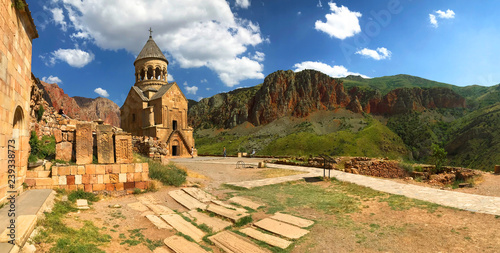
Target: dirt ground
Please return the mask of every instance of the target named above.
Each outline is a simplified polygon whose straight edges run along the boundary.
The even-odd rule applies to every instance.
[[[330,215],[312,208],[290,209],[285,211],[307,218],[318,221],[311,229],[311,233],[297,242],[291,252],[412,252],[497,252],[500,247],[500,217],[440,207],[434,213],[424,209],[413,208],[406,210],[394,210],[385,202],[368,199],[361,202],[363,207],[362,211],[342,216]],[[145,243],[133,245],[123,242],[130,238],[131,230],[138,228],[143,236],[153,241],[162,241],[175,233],[174,231],[160,230],[153,226],[140,212],[131,208],[126,204],[138,202],[137,197],[151,194],[164,205],[180,212],[188,211],[169,196],[168,192],[178,188],[172,187],[164,187],[157,192],[110,198],[105,198],[94,204],[90,210],[74,213],[65,218],[65,222],[68,226],[78,228],[82,226],[85,219],[91,221],[105,233],[112,236],[111,242],[100,248],[108,252],[150,252]],[[227,158],[222,160],[223,164],[216,164],[210,159],[178,159],[176,163],[189,169],[188,184],[198,184],[205,190],[221,199],[227,199],[229,194],[236,191],[221,187],[225,183],[259,179],[263,178],[263,169],[252,168],[236,169],[236,162],[243,159]],[[456,189],[463,192],[493,196],[500,196],[500,176],[486,173],[483,182],[472,188]],[[270,216],[265,209],[252,214],[254,221]],[[246,164],[256,164],[260,159],[245,159]],[[326,188],[330,183],[321,181],[313,183]],[[122,208],[111,208],[118,203]],[[216,253],[220,251],[211,246]],[[43,249],[39,252],[48,252]]]

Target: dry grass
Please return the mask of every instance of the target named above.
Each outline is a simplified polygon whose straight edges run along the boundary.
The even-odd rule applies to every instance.
[[[260,171],[259,174],[265,178],[271,178],[287,176],[302,174],[305,172],[292,170],[282,169],[265,169],[267,170]]]

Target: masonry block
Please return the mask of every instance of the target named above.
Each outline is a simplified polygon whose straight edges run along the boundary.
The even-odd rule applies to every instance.
[[[75,185],[75,175],[70,175],[66,176],[67,180],[67,185]]]
[[[149,181],[149,173],[147,172],[142,172],[141,175],[141,181]]]
[[[116,174],[121,173],[120,166],[108,165],[112,167],[112,173]]]
[[[123,173],[120,173],[119,176],[119,182],[122,183],[126,182],[127,180],[127,174]]]
[[[120,167],[120,173],[126,173],[128,172],[128,168],[127,164],[121,164]]]
[[[94,184],[93,187],[93,191],[100,191],[105,190],[105,185],[103,184]]]
[[[145,172],[149,172],[149,164],[147,163],[143,163],[142,168],[144,173]]]
[[[78,185],[82,184],[82,181],[83,175],[75,175],[75,184]]]
[[[62,166],[60,167],[59,168],[58,175],[63,176],[70,175],[70,170],[69,166]]]
[[[133,172],[142,172],[142,163],[135,163],[134,165],[135,171]]]
[[[113,173],[113,166],[111,165],[106,165],[105,168],[106,174],[110,174]]]
[[[51,170],[52,170],[52,176],[58,176],[58,171],[59,167],[57,166],[53,166]]]
[[[36,184],[36,179],[32,179],[28,178],[26,180],[25,178],[25,183],[26,183],[28,187],[34,187]]]
[[[82,175],[82,184],[90,184],[90,175],[86,174],[84,175]]]
[[[135,188],[144,189],[148,188],[147,187],[147,186],[146,182],[135,182]]]
[[[134,182],[134,173],[128,173],[126,174],[127,176],[127,182]]]
[[[115,189],[115,185],[111,183],[107,183],[106,185],[105,183],[105,189],[108,191],[114,191]]]
[[[84,187],[84,191],[87,192],[92,192],[93,190],[92,184],[85,184]]]
[[[127,173],[135,173],[135,165],[133,164],[127,164]]]
[[[97,176],[98,175],[90,175],[90,184],[97,184],[98,183]]]
[[[75,185],[67,185],[69,191],[76,191],[77,190],[77,186]]]
[[[106,173],[105,166],[107,165],[96,165],[96,174],[100,175],[104,175]]]
[[[141,174],[143,173],[134,173],[134,182],[137,182],[142,181],[142,176]]]
[[[91,174],[96,174],[96,165],[92,164],[87,164],[86,166],[85,164],[86,174],[93,175]]]
[[[110,180],[110,175],[108,174],[103,175],[104,178],[103,181],[105,184],[111,183]]]
[[[38,185],[51,186],[53,185],[53,180],[50,178],[39,178],[37,180],[36,178],[36,183],[37,187]]]
[[[124,183],[116,183],[115,185],[114,183],[116,191],[120,191],[124,190]]]
[[[69,166],[70,171],[70,175],[76,175],[77,173],[77,168],[79,167],[75,166]]]
[[[63,186],[67,185],[67,180],[66,176],[59,176],[59,185]]]
[[[104,175],[97,175],[97,183],[100,184],[104,184]]]
[[[85,172],[85,166],[81,165],[80,164],[77,168],[77,175],[81,175],[85,174],[86,170]]]
[[[135,183],[133,182],[127,182],[125,183],[124,184],[124,189],[127,190],[127,189],[131,189],[135,188]]]

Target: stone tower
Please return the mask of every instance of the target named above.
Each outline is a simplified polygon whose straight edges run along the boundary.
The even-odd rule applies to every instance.
[[[191,152],[191,147],[194,147],[193,129],[187,125],[187,119],[188,101],[178,86],[175,82],[169,83],[167,80],[168,72],[167,74],[168,61],[153,39],[150,32],[149,38],[134,62],[135,72],[135,83],[130,90],[128,95],[123,105],[120,109],[121,113],[121,126],[123,130],[131,133],[135,136],[146,136],[155,137],[162,141],[166,142],[170,156],[188,156]]]

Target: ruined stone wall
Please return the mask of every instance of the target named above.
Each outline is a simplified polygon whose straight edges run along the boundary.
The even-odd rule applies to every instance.
[[[29,188],[42,189],[51,189],[56,188],[65,189],[70,191],[75,190],[84,190],[88,192],[105,191],[113,191],[130,190],[135,188],[146,189],[149,183],[149,168],[147,163],[132,163],[130,164],[97,164],[75,165],[53,166],[50,172],[48,171],[29,171],[26,183]]]
[[[30,94],[32,82],[31,75],[32,45],[32,40],[38,37],[31,15],[27,6],[21,10],[18,10],[12,6],[12,1],[8,0],[0,0],[0,104],[0,203],[6,199],[8,190],[14,190],[20,193],[23,189],[22,184],[26,178],[27,163],[29,152],[29,132]],[[8,180],[9,159],[15,162],[15,184],[11,188]],[[8,156],[9,150],[13,151],[15,155]],[[12,148],[9,148],[9,144],[13,144]],[[8,142],[13,139],[15,143]]]

